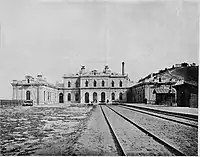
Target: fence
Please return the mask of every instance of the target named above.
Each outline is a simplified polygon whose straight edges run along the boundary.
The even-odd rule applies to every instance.
[[[13,106],[11,107],[18,106],[22,106],[24,102],[24,100],[0,100],[0,107],[6,107]]]

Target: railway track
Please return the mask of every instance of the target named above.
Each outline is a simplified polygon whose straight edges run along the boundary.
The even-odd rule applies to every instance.
[[[181,117],[177,117],[170,115],[165,115],[167,114],[163,115],[163,114],[150,111],[145,111],[141,109],[134,109],[134,108],[121,105],[116,105],[119,107],[124,108],[128,110],[130,110],[136,112],[142,113],[144,114],[151,115],[151,116],[163,119],[175,122],[181,124],[192,127],[197,128],[198,128],[198,121],[197,123],[195,119],[196,124],[191,124],[195,122],[192,120],[192,123],[188,122],[185,122],[180,119],[186,120],[189,121],[187,118],[185,119],[183,117],[179,118]]]
[[[105,114],[104,109],[103,111],[101,104],[100,106],[101,110],[105,119],[107,124],[108,124],[109,128],[115,142],[116,147],[118,151],[118,154],[121,156],[127,156],[123,147],[122,146],[122,145],[119,140],[116,133],[115,132],[113,128],[106,115]]]
[[[166,111],[162,111],[150,108],[145,108],[138,106],[132,106],[125,104],[121,104],[119,105],[128,107],[142,110],[149,111],[161,114],[175,117],[180,118],[187,120],[198,122],[198,116],[194,115],[185,114],[179,113],[174,113]]]
[[[185,154],[180,150],[174,146],[157,136],[151,132],[147,130],[143,127],[126,117],[110,107],[106,105],[103,106],[105,106],[119,116],[134,126],[147,135],[151,137],[158,143],[161,145],[162,145],[166,148],[171,152],[178,156],[188,156]],[[109,127],[110,131],[111,132],[115,142],[116,142],[116,148],[119,149],[119,155],[122,156],[126,156],[126,154],[127,154],[125,150],[127,149],[123,148],[122,144],[120,143],[119,138],[115,132],[115,130],[113,128],[111,123],[108,119],[101,105],[100,106],[100,107],[107,123]]]

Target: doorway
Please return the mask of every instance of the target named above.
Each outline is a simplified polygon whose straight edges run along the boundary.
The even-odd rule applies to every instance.
[[[102,92],[101,95],[101,102],[105,102],[105,92]]]
[[[30,91],[27,91],[26,94],[26,100],[30,100]]]
[[[59,96],[59,103],[64,103],[64,101],[63,97],[64,97],[63,93],[60,93]]]
[[[112,100],[113,102],[115,99],[115,93],[113,93],[111,94]]]
[[[89,103],[89,93],[86,92],[85,95],[85,103]]]
[[[97,103],[97,93],[95,91],[93,94],[93,102],[96,103]]]

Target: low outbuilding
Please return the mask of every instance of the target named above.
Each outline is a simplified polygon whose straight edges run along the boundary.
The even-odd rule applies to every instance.
[[[184,107],[193,107],[198,108],[198,86],[197,82],[193,81],[181,81],[177,82],[173,87],[177,90],[177,106]]]

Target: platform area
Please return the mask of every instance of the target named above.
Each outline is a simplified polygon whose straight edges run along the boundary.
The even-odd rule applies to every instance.
[[[188,115],[198,116],[198,108],[181,107],[169,107],[158,105],[145,104],[139,103],[124,103],[129,106],[133,106],[142,108],[146,108],[150,109],[157,110],[165,112],[175,113],[179,114]]]

